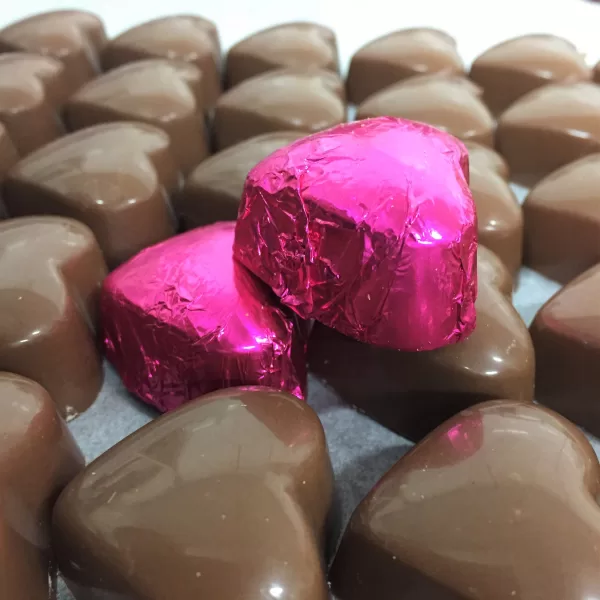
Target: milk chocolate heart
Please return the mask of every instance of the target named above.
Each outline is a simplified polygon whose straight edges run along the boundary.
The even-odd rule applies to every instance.
[[[332,475],[322,425],[310,407],[285,393],[258,388],[233,388],[204,396],[177,411],[153,421],[101,456],[67,487],[55,507],[53,532],[60,570],[78,599],[97,594],[123,600],[200,599],[238,600],[242,598],[293,598],[297,600],[326,600],[329,594],[322,567],[324,527],[331,499]]]
[[[465,145],[469,153],[469,163],[472,168],[476,168],[480,170],[491,170],[505,180],[509,180],[509,168],[504,158],[498,153],[489,147],[470,141],[466,141]]]

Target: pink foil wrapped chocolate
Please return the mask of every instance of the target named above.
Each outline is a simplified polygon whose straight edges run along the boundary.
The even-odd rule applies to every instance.
[[[100,301],[103,342],[107,357],[115,367],[129,391],[162,411],[167,411],[208,392],[232,386],[259,385],[288,391],[300,398],[304,397],[306,386],[306,367],[305,354],[307,323],[282,306],[270,290],[232,257],[235,223],[223,222],[190,231],[144,250],[111,273],[104,282]]]
[[[475,325],[477,227],[475,210],[468,184],[468,154],[461,141],[430,126],[396,118],[384,117],[342,125],[300,140],[270,155],[251,171],[246,179],[235,235],[234,256],[273,289],[282,302],[304,318],[313,318],[360,341],[403,350],[429,350],[459,341],[471,332]]]

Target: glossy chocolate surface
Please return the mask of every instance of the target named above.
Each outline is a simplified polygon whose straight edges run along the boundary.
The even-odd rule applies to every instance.
[[[345,121],[346,115],[343,84],[339,76],[333,72],[317,69],[304,70],[288,69],[277,69],[246,80],[222,95],[216,104],[214,126],[214,136],[217,149],[222,149],[254,136],[270,132],[291,130],[312,133],[323,130]]]
[[[69,92],[73,92],[84,83],[97,75],[100,69],[99,64],[98,53],[106,42],[106,35],[102,21],[95,15],[84,11],[72,10],[60,10],[36,15],[12,24],[0,31],[0,52],[24,51],[46,55],[59,59],[65,66]]]
[[[581,82],[573,84],[554,84],[545,86],[528,94],[513,104],[501,117],[498,123],[496,143],[498,149],[508,162],[512,177],[518,181],[530,184],[538,181],[546,175],[564,165],[589,154],[600,151],[600,85],[588,82]]]
[[[470,171],[470,186],[477,211],[478,225],[478,241],[494,252],[504,263],[514,277],[522,264],[523,232],[523,213],[517,199],[506,181],[488,169],[480,169],[472,165]]]
[[[127,63],[150,58],[165,58],[192,63],[202,71],[203,79],[204,102],[208,107],[213,106],[221,91],[220,72],[220,45],[218,33],[214,23],[206,19],[190,15],[174,15],[153,20],[131,28],[108,42],[101,56],[103,69],[109,70]]]
[[[386,115],[405,118],[426,123],[448,132],[462,140],[468,140],[491,146],[493,146],[495,122],[487,108],[479,98],[479,89],[467,79],[461,76],[440,74],[429,76],[415,77],[388,87],[372,95],[359,105],[357,112],[357,119],[362,119]]]
[[[101,456],[66,488],[55,508],[53,532],[60,568],[77,599],[101,597],[107,600],[157,600],[167,598],[237,600],[244,598],[293,598],[297,600],[327,600],[328,591],[322,567],[322,539],[331,498],[332,476],[322,424],[311,408],[286,393],[257,388],[230,388],[201,398],[150,423]]]
[[[227,54],[226,77],[229,88],[244,80],[270,70],[284,67],[297,68],[322,68],[338,72],[338,55],[335,34],[331,29],[315,23],[303,22],[293,22],[268,28],[251,35],[234,45]]]
[[[174,196],[174,208],[185,230],[221,221],[236,221],[244,182],[249,171],[259,162],[276,150],[290,144],[304,135],[300,132],[282,131],[262,135],[244,141],[218,153],[201,163],[190,175],[182,191]]]
[[[4,125],[19,153],[24,155],[59,137],[64,131],[59,115],[60,105],[68,92],[68,84],[63,64],[52,58],[38,55],[14,52],[0,55],[0,120]]]
[[[348,95],[350,103],[359,104],[369,96],[395,83],[416,75],[444,72],[459,74],[464,72],[463,63],[457,51],[455,40],[444,32],[430,28],[417,28],[396,31],[372,41],[357,51],[351,61],[347,82]]]
[[[471,169],[475,168],[481,170],[492,171],[506,181],[509,179],[509,168],[504,158],[499,153],[488,147],[471,141],[466,141],[465,144],[469,153],[469,162]]]
[[[72,131],[107,122],[137,120],[159,127],[169,134],[173,153],[177,159],[181,170],[186,173],[192,170],[208,153],[203,107],[203,83],[202,74],[194,65],[181,62],[177,63],[159,59],[153,59],[127,64],[104,75],[84,86],[67,102],[64,113],[67,127]]]
[[[94,326],[97,321],[97,302],[101,283],[106,273],[106,267],[98,246],[91,231],[79,222],[57,217],[31,217],[0,222],[0,362],[0,368],[32,379],[48,390],[63,416],[70,418],[85,410],[95,399],[102,383],[102,366],[95,339]]]
[[[588,600],[600,595],[600,513],[596,500],[600,487],[600,467],[592,446],[574,425],[543,407],[504,400],[477,405],[447,421],[406,455],[383,477],[356,510],[345,533],[331,572],[332,588],[339,600],[504,600],[512,597],[521,600]]]
[[[531,190],[523,206],[525,221],[525,261],[528,266],[550,278],[565,284],[600,261],[600,154],[594,154],[573,162],[550,174]]]
[[[484,93],[483,100],[494,114],[500,114],[519,98],[536,89],[550,83],[569,83],[590,80],[591,72],[583,57],[571,42],[557,36],[546,34],[530,34],[503,42],[487,50],[474,61],[469,76],[482,87]]]
[[[600,372],[598,368],[600,357],[600,305],[598,301],[600,290],[600,266],[594,266],[562,289],[540,309],[530,329],[536,352],[536,400],[552,408],[595,435],[600,435],[600,405],[597,400],[600,387]]]
[[[168,195],[178,187],[180,176],[170,148],[169,138],[164,132],[154,127],[140,123],[115,123],[94,127],[66,136],[43,148],[19,162],[7,177],[4,186],[4,200],[10,216],[42,214],[57,214],[80,220],[93,230],[110,267],[120,264],[144,248],[175,234],[175,223]]]
[[[342,400],[356,407],[385,426],[412,440],[420,439],[435,427],[460,410],[487,399],[508,398],[528,402],[533,399],[534,359],[532,343],[525,325],[505,294],[510,296],[511,278],[497,258],[490,259],[490,252],[483,250],[478,257],[479,269],[479,295],[477,301],[477,326],[469,338],[457,344],[428,352],[402,352],[380,348],[355,341],[315,322],[308,349],[310,370],[338,393]]]
[[[0,372],[0,500],[0,597],[4,600],[53,600],[56,569],[50,547],[50,523],[52,506],[62,488],[83,468],[83,458],[64,422],[58,415],[54,403],[46,391],[33,381],[10,373]]]

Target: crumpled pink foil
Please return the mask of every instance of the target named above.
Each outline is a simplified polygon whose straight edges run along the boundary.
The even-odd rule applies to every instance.
[[[196,229],[144,250],[110,274],[104,282],[100,300],[102,338],[107,357],[115,367],[129,391],[162,411],[171,410],[205,393],[230,386],[259,385],[288,391],[300,398],[304,397],[306,389],[306,366],[305,353],[308,324],[284,307],[266,286],[231,257],[235,223],[226,222]]]
[[[304,318],[313,318],[359,341],[404,350],[429,350],[459,341],[475,328],[477,226],[475,208],[468,185],[468,154],[463,144],[452,136],[427,125],[384,116],[342,125],[300,140],[270,155],[251,171],[246,180],[236,229],[234,256],[272,288],[284,303]]]

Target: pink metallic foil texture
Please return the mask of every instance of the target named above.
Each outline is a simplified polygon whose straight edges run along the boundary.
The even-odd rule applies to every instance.
[[[128,390],[161,411],[171,410],[192,399],[214,390],[238,385],[260,385],[288,391],[300,398],[304,398],[306,387],[306,369],[305,354],[307,324],[283,306],[267,287],[232,257],[235,223],[227,222],[196,229],[144,250],[109,275],[103,286],[100,305],[103,343],[108,359],[115,367]]]
[[[266,158],[249,173],[245,185],[236,229],[234,256],[273,289],[283,302],[304,318],[312,318],[360,341],[402,350],[429,350],[462,340],[475,328],[477,226],[475,209],[468,184],[468,154],[463,144],[453,137],[430,126],[396,118],[382,117],[342,125],[300,140]]]

